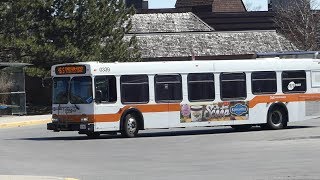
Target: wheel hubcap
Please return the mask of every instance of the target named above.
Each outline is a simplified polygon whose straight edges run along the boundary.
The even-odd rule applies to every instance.
[[[274,111],[271,115],[271,119],[272,123],[276,126],[280,126],[282,123],[283,117],[281,112],[279,111]]]
[[[128,131],[130,134],[134,134],[137,128],[137,124],[135,118],[131,117],[128,119],[127,127]]]

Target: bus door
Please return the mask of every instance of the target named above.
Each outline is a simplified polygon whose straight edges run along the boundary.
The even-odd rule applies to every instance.
[[[176,125],[179,121],[180,117],[180,103],[182,100],[182,79],[180,74],[162,74],[160,75],[156,75],[155,78],[155,101],[164,105],[166,112],[163,116],[163,123],[166,123],[168,127]]]
[[[111,75],[106,75],[102,76],[96,76],[94,79],[95,99],[95,103],[96,105],[94,114],[98,114],[102,117],[107,114],[111,115],[114,114],[118,113],[120,107],[115,104],[117,101],[116,77]],[[111,121],[115,121],[117,120],[108,119],[104,119],[101,121],[108,121],[113,120]]]

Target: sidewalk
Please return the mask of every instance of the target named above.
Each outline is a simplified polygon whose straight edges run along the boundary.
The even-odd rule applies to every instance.
[[[27,116],[29,115],[21,116],[0,116],[0,128],[9,128],[25,126],[37,125],[44,124],[51,122],[51,114],[47,114],[49,115],[37,115]]]

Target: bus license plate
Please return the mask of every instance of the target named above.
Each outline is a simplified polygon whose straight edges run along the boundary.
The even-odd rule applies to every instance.
[[[80,129],[83,129],[81,130],[86,129],[87,129],[87,128],[86,124],[80,124]]]

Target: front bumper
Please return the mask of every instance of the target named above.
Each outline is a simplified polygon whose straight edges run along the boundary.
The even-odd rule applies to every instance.
[[[52,130],[56,132],[63,131],[69,131],[90,132],[94,132],[94,124],[76,123],[47,123],[47,130]]]

